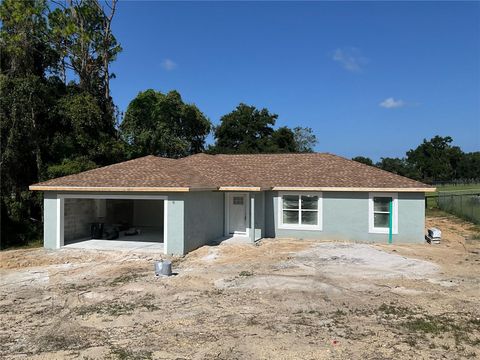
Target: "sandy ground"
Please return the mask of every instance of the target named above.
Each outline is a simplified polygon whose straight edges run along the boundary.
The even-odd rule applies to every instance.
[[[241,244],[225,244],[203,247],[182,258],[173,259],[175,276],[164,278],[154,276],[153,261],[162,257],[157,254],[69,249],[46,251],[42,249],[5,251],[0,254],[0,357],[7,359],[324,359],[452,359],[480,357],[480,246],[475,242],[464,242],[473,230],[473,226],[450,217],[427,218],[427,226],[439,226],[445,237],[441,245],[375,245],[329,242],[300,241],[284,239],[264,240],[257,246]]]

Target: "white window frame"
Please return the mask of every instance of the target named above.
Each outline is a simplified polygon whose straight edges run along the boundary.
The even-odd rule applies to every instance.
[[[323,192],[305,192],[299,191],[297,192],[279,192],[278,203],[278,228],[283,229],[306,230],[310,230],[321,231],[323,228],[323,210]],[[300,224],[301,218],[301,197],[299,200],[299,224],[283,224],[283,198],[285,195],[304,196],[318,196],[317,224],[317,225]]]
[[[384,234],[389,234],[389,227],[384,228],[374,227],[374,197],[387,197],[392,198],[393,203],[392,206],[392,234],[398,234],[398,193],[389,193],[373,192],[369,192],[369,233]]]

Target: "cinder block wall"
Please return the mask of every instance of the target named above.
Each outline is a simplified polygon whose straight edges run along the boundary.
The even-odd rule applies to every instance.
[[[90,236],[90,227],[91,223],[96,221],[96,213],[94,201],[91,199],[70,199],[66,198],[64,205],[64,241],[67,242],[76,239],[88,237]]]

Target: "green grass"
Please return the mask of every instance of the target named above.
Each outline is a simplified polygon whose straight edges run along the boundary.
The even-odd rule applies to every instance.
[[[43,247],[43,239],[35,239],[37,240],[32,240],[24,244],[20,245],[16,245],[10,246],[4,249],[0,249],[3,251],[4,250],[12,250],[25,249],[29,249]]]
[[[436,185],[436,192],[429,193],[425,193],[427,205],[427,209],[438,208],[438,204],[437,200],[440,192],[460,194],[468,194],[474,192],[480,192],[480,184],[468,184],[454,185],[448,184],[450,185]]]
[[[468,184],[454,185],[448,184],[450,185],[437,185],[437,191],[455,191],[474,190],[480,190],[480,184]]]

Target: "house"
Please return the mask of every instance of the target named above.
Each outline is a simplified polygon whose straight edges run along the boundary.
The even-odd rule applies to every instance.
[[[163,243],[165,254],[185,254],[213,240],[232,235],[247,237],[252,242],[262,238],[283,238],[343,240],[369,242],[424,242],[425,193],[436,189],[422,183],[328,153],[300,154],[211,155],[198,154],[179,159],[172,159],[148,156],[31,185],[29,189],[44,192],[44,247],[57,249],[72,241],[91,239],[92,224],[98,223],[134,232],[137,240]],[[120,230],[118,241],[131,239]]]

